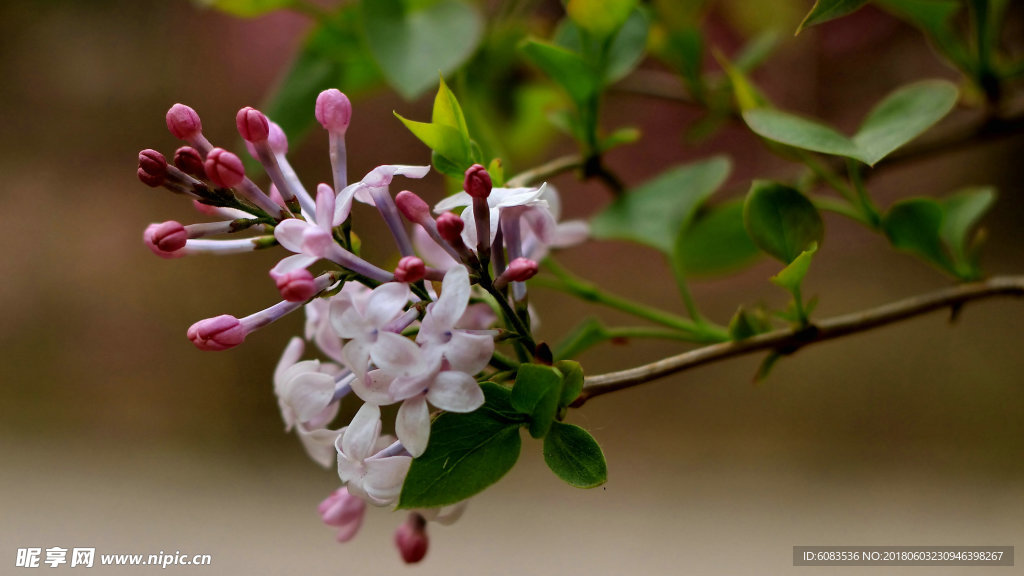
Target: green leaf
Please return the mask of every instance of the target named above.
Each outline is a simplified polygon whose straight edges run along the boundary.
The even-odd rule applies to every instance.
[[[635,7],[624,24],[612,38],[607,51],[603,81],[607,85],[617,82],[633,71],[643,58],[646,51],[648,34],[650,24],[646,11]]]
[[[607,465],[602,451],[596,441],[588,432],[576,426],[555,421],[544,441],[543,453],[545,461],[551,470],[566,483],[579,488],[593,488],[605,483],[607,479]]]
[[[396,112],[395,116],[419,139],[430,148],[447,159],[454,165],[458,167],[464,166],[463,171],[472,164],[470,148],[464,137],[453,127],[441,124],[419,122],[406,119]]]
[[[814,205],[797,190],[775,182],[758,180],[754,182],[747,196],[744,208],[744,222],[748,233],[759,248],[788,265],[814,243],[821,243],[824,236],[824,227],[821,217]]]
[[[939,234],[956,263],[961,276],[977,276],[976,263],[972,262],[970,250],[972,242],[971,232],[983,216],[990,209],[996,198],[995,189],[988,187],[980,187],[964,190],[943,200],[944,217]]]
[[[594,317],[586,317],[556,345],[554,355],[555,359],[567,359],[575,357],[584,351],[608,339],[607,330],[600,320]]]
[[[469,137],[469,133],[463,111],[454,93],[450,90],[445,82],[442,76],[439,81],[439,87],[435,97],[432,112],[432,123],[451,127],[464,137],[468,145]]]
[[[899,18],[922,30],[945,56],[964,72],[970,72],[973,67],[967,49],[954,26],[954,20],[963,5],[959,0],[875,0],[876,3]]]
[[[361,3],[367,44],[389,84],[406,99],[413,100],[433,86],[439,71],[442,75],[450,73],[466,62],[476,49],[483,35],[484,25],[483,18],[475,6],[456,0],[442,0],[426,3],[407,0],[363,0]]]
[[[950,112],[958,100],[959,94],[956,85],[944,80],[927,80],[905,86],[891,93],[871,111],[853,139],[859,150],[859,159],[872,166],[893,151],[920,135]]]
[[[681,266],[688,276],[709,276],[734,271],[755,261],[761,253],[746,231],[743,218],[743,202],[741,198],[712,207],[704,213],[699,213],[693,221],[678,237],[673,257]]]
[[[801,23],[797,30],[798,35],[803,29],[813,26],[847,15],[861,8],[869,0],[816,0],[814,6]]]
[[[852,158],[872,166],[896,149],[917,137],[947,114],[958,100],[958,90],[952,83],[942,80],[927,80],[902,87],[886,97],[870,112],[857,134],[850,139],[827,125],[778,110],[763,108],[744,110],[743,117],[750,129],[764,138],[801,149]]]
[[[730,321],[728,328],[729,338],[734,341],[737,341],[749,338],[768,331],[771,329],[771,325],[762,311],[752,312],[740,306]]]
[[[432,422],[430,442],[424,454],[413,460],[400,495],[398,507],[403,509],[440,507],[453,504],[475,495],[496,482],[510,470],[517,460],[521,449],[519,429],[523,423],[510,404],[509,391],[495,384],[486,382],[481,385],[485,396],[485,404],[472,413],[443,413]]]
[[[511,393],[511,405],[519,412],[530,417],[529,431],[532,437],[541,438],[546,435],[558,411],[558,405],[562,392],[562,375],[554,367],[535,364],[523,364],[519,367],[514,387]]]
[[[802,252],[789,264],[781,271],[769,280],[775,284],[786,289],[791,292],[798,290],[809,269],[812,258],[818,247],[816,243],[812,243],[810,247]]]
[[[623,26],[636,4],[636,0],[569,0],[565,10],[571,19],[583,29],[599,38],[606,38]]]
[[[942,204],[931,198],[912,198],[895,203],[883,217],[882,226],[886,235],[894,247],[921,257],[944,271],[955,274],[955,269],[945,251],[940,234],[944,217]]]
[[[235,16],[249,18],[260,16],[274,11],[286,9],[291,7],[296,3],[295,0],[196,0],[197,4],[224,12]]]
[[[597,93],[601,86],[600,74],[578,54],[561,47],[531,39],[527,39],[520,46],[520,50],[529,61],[540,69],[553,80],[565,89],[578,108],[584,108]]]
[[[594,217],[591,223],[591,233],[596,238],[628,240],[656,248],[668,254],[672,254],[677,234],[688,225],[695,212],[726,179],[731,169],[730,161],[725,156],[717,156],[703,161],[671,168],[650,181],[623,195]]]
[[[565,407],[571,404],[578,397],[582,390],[584,382],[584,373],[581,365],[577,362],[570,360],[562,360],[555,363],[555,366],[563,376],[562,387],[562,393],[558,403],[560,407]]]

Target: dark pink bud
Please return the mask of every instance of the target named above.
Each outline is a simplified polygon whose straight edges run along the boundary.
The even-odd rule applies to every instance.
[[[202,350],[211,351],[222,351],[237,346],[245,340],[246,332],[238,319],[230,315],[225,314],[212,318],[205,319],[195,323],[187,330],[187,335],[194,345]]]
[[[407,521],[400,526],[395,533],[395,544],[405,562],[411,564],[420,562],[425,556],[428,549],[429,541],[426,529],[426,520],[419,514],[414,512],[409,514]]]
[[[347,129],[351,120],[352,110],[351,104],[347,96],[337,89],[329,89],[320,93],[317,99],[315,107],[315,117],[328,132],[337,132],[344,133]]]
[[[170,132],[178,139],[187,140],[201,133],[202,129],[201,121],[195,110],[190,107],[176,102],[168,111],[166,117],[166,123]]]
[[[461,234],[464,228],[464,221],[458,216],[451,212],[447,212],[440,215],[437,219],[438,232],[441,237],[448,242],[454,245],[461,243]]]
[[[272,269],[270,275],[274,280],[279,291],[283,299],[290,302],[305,302],[314,296],[319,292],[313,275],[306,269],[299,269],[285,273],[276,273]]]
[[[342,543],[351,540],[361,527],[366,512],[366,502],[348,493],[348,489],[343,487],[333,493],[319,504],[318,511],[322,520],[326,525],[339,528],[337,535],[337,540]]]
[[[538,265],[535,261],[521,257],[515,259],[510,262],[505,272],[502,273],[502,276],[507,276],[507,281],[518,282],[523,282],[536,275],[538,271]]]
[[[406,256],[400,260],[394,272],[395,281],[409,283],[416,282],[423,279],[426,274],[426,268],[424,263],[420,258],[413,256]]]
[[[175,153],[173,161],[175,166],[184,172],[195,177],[205,179],[206,175],[202,157],[196,149],[190,146],[182,146]]]
[[[152,224],[145,229],[144,236],[144,242],[154,254],[166,259],[177,258],[185,255],[180,250],[185,247],[189,235],[183,225],[175,221],[168,221],[157,224]]]
[[[221,148],[214,148],[209,153],[204,164],[205,171],[210,181],[219,188],[231,188],[241,183],[245,177],[243,164],[238,156]]]
[[[251,107],[244,107],[237,112],[236,119],[236,126],[242,138],[248,142],[260,142],[268,139],[270,131],[269,121],[263,113]]]
[[[429,217],[430,213],[429,206],[417,195],[410,191],[400,191],[395,198],[395,202],[398,208],[409,222],[420,222]]]
[[[493,186],[492,181],[487,171],[482,165],[474,164],[465,172],[464,189],[469,195],[475,198],[487,198],[490,194]]]
[[[139,167],[137,173],[140,180],[149,186],[154,187],[162,185],[165,180],[167,173],[167,163],[165,158],[160,152],[150,149],[146,149],[139,152],[138,163]]]

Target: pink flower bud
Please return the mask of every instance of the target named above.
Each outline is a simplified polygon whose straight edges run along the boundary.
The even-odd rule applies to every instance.
[[[187,330],[187,335],[194,345],[202,350],[211,351],[222,351],[237,346],[245,340],[246,332],[239,320],[233,316],[225,314],[212,318],[205,319],[195,323]]]
[[[185,173],[195,177],[205,179],[206,175],[202,157],[196,149],[190,146],[183,146],[176,151],[173,159],[174,165]]]
[[[159,224],[152,224],[145,229],[144,236],[144,242],[154,254],[167,259],[180,257],[185,254],[177,252],[185,247],[188,237],[188,233],[183,225],[175,221],[167,221]]]
[[[139,167],[137,173],[140,180],[145,184],[152,187],[158,187],[164,183],[167,173],[167,163],[165,158],[160,152],[150,149],[146,149],[139,152],[138,163]]]
[[[284,273],[278,273],[273,270],[269,271],[283,299],[290,302],[305,302],[317,294],[319,289],[313,276],[308,270],[303,268]]]
[[[287,136],[278,124],[271,121],[269,124],[269,132],[268,141],[272,151],[276,154],[287,154],[288,150],[288,143]]]
[[[340,542],[346,542],[352,539],[357,533],[362,525],[366,509],[366,502],[348,493],[348,489],[343,487],[333,493],[319,504],[318,510],[322,520],[326,525],[339,528],[336,539]]]
[[[465,172],[464,189],[469,195],[475,198],[486,198],[490,195],[493,184],[488,172],[482,165],[474,164]]]
[[[536,275],[538,271],[538,265],[535,261],[521,257],[511,261],[502,276],[507,276],[507,280],[511,282],[523,282]]]
[[[268,139],[270,131],[269,121],[263,113],[251,107],[244,107],[237,112],[236,119],[236,124],[238,131],[242,138],[248,142],[260,142]]]
[[[350,123],[352,112],[351,103],[346,95],[337,89],[329,89],[320,93],[317,99],[315,107],[315,117],[327,131],[345,133]]]
[[[395,198],[395,202],[398,208],[409,222],[420,222],[430,217],[430,209],[426,202],[422,200],[419,196],[410,191],[400,191]]]
[[[416,282],[423,279],[426,274],[426,268],[424,262],[419,258],[411,255],[401,258],[394,272],[395,281],[409,283]]]
[[[169,130],[176,138],[183,140],[187,140],[201,133],[202,129],[201,121],[195,110],[190,107],[176,102],[168,111],[166,117],[166,123]]]
[[[417,563],[425,557],[428,549],[429,541],[426,529],[426,520],[419,514],[414,512],[409,514],[407,521],[398,527],[394,535],[395,543],[404,561],[409,564]]]
[[[243,164],[238,156],[221,148],[214,148],[209,153],[204,164],[205,171],[210,181],[216,186],[222,188],[231,188],[241,183],[245,177]]]
[[[439,235],[448,242],[454,245],[461,243],[461,234],[464,228],[465,222],[458,216],[451,212],[447,212],[437,217],[437,225]]]

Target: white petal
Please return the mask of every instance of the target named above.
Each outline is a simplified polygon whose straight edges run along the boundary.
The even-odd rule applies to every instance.
[[[555,233],[550,245],[554,247],[566,247],[582,243],[587,240],[590,234],[589,224],[583,220],[570,220],[558,224],[556,228]]]
[[[484,404],[484,396],[481,388],[472,376],[458,371],[444,371],[439,374],[430,388],[427,397],[430,403],[437,407],[450,412],[471,412]]]
[[[375,443],[381,429],[380,410],[377,405],[370,403],[364,403],[342,434],[340,440],[342,452],[350,459],[358,461],[364,460],[370,456]]]
[[[363,480],[362,487],[373,503],[379,506],[388,506],[396,503],[412,460],[409,456],[394,456],[385,458],[374,458],[366,462],[366,474]]]
[[[285,274],[296,270],[308,268],[318,260],[318,257],[302,254],[294,254],[284,258],[277,263],[271,271],[271,276],[278,274]]]
[[[316,462],[325,468],[329,468],[338,456],[335,447],[335,442],[339,435],[339,431],[320,428],[312,430],[306,430],[303,426],[299,426],[297,430],[301,441],[308,455]]]
[[[416,252],[423,260],[427,265],[440,270],[448,270],[457,263],[446,250],[437,244],[427,233],[421,226],[415,226],[412,232],[412,242]]]
[[[462,265],[452,267],[447,273],[443,279],[441,296],[431,308],[432,321],[451,330],[462,316],[468,304],[471,289],[468,270]]]
[[[494,340],[491,336],[469,334],[461,331],[453,331],[451,339],[443,350],[444,357],[448,360],[452,369],[470,374],[476,374],[483,370],[491,360],[494,350]]]
[[[496,188],[492,190],[491,194],[488,198],[488,203],[491,208],[500,208],[518,206],[526,206],[544,202],[541,198],[545,186],[543,185],[539,188]]]
[[[396,376],[410,376],[425,370],[424,358],[415,342],[396,333],[382,331],[378,334],[377,341],[370,349],[370,357],[378,367]]]
[[[354,372],[359,378],[366,374],[367,369],[370,359],[370,353],[371,345],[365,340],[354,339],[345,344],[342,350],[346,366]]]
[[[368,323],[375,328],[382,328],[401,313],[405,305],[409,302],[410,292],[408,284],[397,282],[389,282],[374,289],[368,300],[364,315]]]
[[[316,212],[315,219],[318,225],[323,229],[329,230],[335,213],[335,193],[332,187],[326,184],[318,184],[315,204]]]
[[[472,205],[472,197],[464,191],[460,191],[455,194],[444,199],[436,204],[433,209],[435,213],[440,214],[451,210],[457,207]]]
[[[291,218],[278,223],[274,230],[274,235],[277,240],[283,247],[292,252],[299,253],[303,252],[303,241],[306,231],[313,226],[309,223],[296,219]]]
[[[361,183],[355,183],[344,188],[336,197],[334,214],[331,223],[333,228],[338,226],[346,220],[350,214],[353,198],[357,190],[361,187]]]
[[[402,444],[413,458],[419,457],[426,449],[429,440],[430,424],[429,410],[425,396],[422,395],[407,399],[402,404],[397,414],[395,426],[397,435]]]
[[[307,371],[292,377],[283,401],[294,410],[298,422],[309,422],[321,414],[331,401],[334,393],[334,378],[326,373]]]
[[[284,384],[283,374],[289,368],[297,362],[302,355],[304,350],[304,343],[302,339],[298,337],[293,337],[289,342],[284,351],[275,369],[273,379],[274,381],[275,393],[280,394],[280,389]]]
[[[535,207],[524,211],[523,218],[530,228],[540,241],[546,244],[550,244],[554,240],[557,228],[557,222],[546,207]]]
[[[369,371],[364,378],[355,378],[351,384],[353,392],[364,401],[379,405],[389,405],[399,400],[390,393],[391,384],[395,377],[379,369]]]

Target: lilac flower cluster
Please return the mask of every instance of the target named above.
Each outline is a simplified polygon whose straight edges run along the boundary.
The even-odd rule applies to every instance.
[[[470,413],[485,402],[478,380],[487,374],[494,358],[496,337],[515,339],[522,346],[533,346],[526,314],[524,281],[533,276],[548,246],[567,245],[584,239],[587,230],[581,222],[557,223],[558,201],[552,187],[495,189],[485,168],[476,164],[466,172],[463,191],[442,201],[432,211],[418,195],[406,190],[393,197],[389,189],[395,177],[418,179],[428,174],[429,166],[380,165],[356,183],[348,183],[345,138],[352,111],[348,98],[338,90],[326,90],[318,96],[314,115],[329,135],[333,184],[319,184],[311,196],[287,161],[287,140],[281,129],[255,108],[242,108],[235,117],[238,131],[273,183],[266,194],[246,175],[241,158],[205,139],[197,112],[177,103],[166,114],[168,130],[188,144],[178,149],[171,162],[154,149],[139,154],[138,178],[151,187],[161,186],[191,199],[197,211],[217,221],[185,225],[171,221],[149,225],[143,241],[158,257],[173,258],[199,253],[230,254],[280,246],[289,252],[269,272],[283,300],[241,319],[227,314],[195,322],[186,335],[201,350],[225,350],[238,345],[251,333],[302,307],[306,313],[305,336],[291,339],[272,378],[287,431],[295,430],[310,457],[325,468],[335,463],[343,486],[319,505],[323,522],[338,528],[337,540],[346,542],[358,533],[367,505],[394,507],[413,458],[422,455],[429,444],[431,409]],[[363,260],[351,235],[351,211],[354,200],[374,206],[393,236],[402,258],[392,271]],[[414,511],[396,533],[395,542],[407,563],[420,560],[427,550],[426,521],[452,522],[462,513],[464,503],[448,509]],[[347,427],[332,428],[342,400],[354,396],[363,403]],[[381,406],[400,403],[394,427],[398,440],[382,435]],[[325,359],[303,359],[308,343],[314,343]],[[448,210],[465,207],[460,216]],[[498,310],[504,326],[497,329]]]

